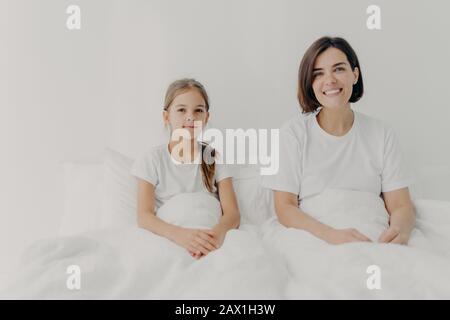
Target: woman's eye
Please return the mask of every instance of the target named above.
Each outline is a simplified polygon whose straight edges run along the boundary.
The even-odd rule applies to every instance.
[[[202,113],[203,113],[203,109],[198,109],[195,111]]]
[[[342,67],[338,67],[334,70],[339,71],[343,71],[346,70]]]
[[[323,74],[321,73],[314,73],[313,75],[313,79],[314,78],[318,77]]]
[[[186,110],[184,109],[178,109],[178,112],[184,112]]]

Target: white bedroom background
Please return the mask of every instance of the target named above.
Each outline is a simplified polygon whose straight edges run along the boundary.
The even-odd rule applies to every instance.
[[[446,34],[450,28],[448,17],[450,5],[443,1],[325,1],[191,0],[153,1],[88,0],[1,0],[0,86],[2,158],[0,215],[1,219],[1,259],[2,265],[18,252],[19,248],[33,240],[56,234],[63,210],[63,185],[61,164],[66,161],[101,162],[104,148],[108,146],[134,158],[150,146],[164,140],[161,115],[164,92],[170,82],[181,77],[195,77],[205,85],[211,98],[211,125],[220,128],[277,128],[285,121],[299,112],[296,96],[296,76],[301,55],[314,40],[323,35],[342,36],[348,40],[358,54],[362,68],[366,92],[362,100],[354,105],[355,109],[383,120],[395,128],[401,142],[407,164],[416,176],[422,179],[435,198],[450,201],[449,188],[442,183],[450,177],[450,148],[446,140],[450,109],[446,95],[450,70],[450,47]],[[81,9],[81,30],[69,31],[66,27],[66,7],[76,3]],[[366,8],[373,3],[381,8],[382,30],[368,30]]]

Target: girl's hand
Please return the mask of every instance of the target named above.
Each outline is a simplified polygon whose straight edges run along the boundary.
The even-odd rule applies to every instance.
[[[380,236],[378,241],[381,243],[387,243],[402,244],[406,245],[408,242],[410,235],[410,234],[406,232],[402,232],[402,231],[399,227],[395,226],[391,226],[383,232]]]
[[[210,237],[212,237],[213,240],[216,245],[217,249],[221,247],[223,244],[226,234],[226,230],[224,230],[221,228],[217,226],[216,227],[210,230],[206,230],[206,231]]]
[[[198,259],[204,255],[207,255],[211,251],[216,249],[216,242],[212,238],[207,232],[208,230],[195,229],[185,228],[180,227],[174,236],[174,241],[179,245],[188,250],[188,251],[194,258]]]
[[[351,242],[358,242],[362,241],[369,242],[371,241],[368,237],[361,233],[357,230],[353,228],[349,228],[351,229],[331,229],[326,236],[325,241],[326,241],[331,244],[341,244]]]
[[[214,249],[210,250],[211,251],[215,250],[221,247],[224,241],[226,234],[226,230],[223,229],[217,226],[215,228],[208,230],[199,230],[205,233],[204,234],[200,233],[201,239],[196,238],[198,242],[206,240],[212,245],[214,246]],[[204,256],[206,254],[202,253],[199,254],[193,253],[190,254],[195,258],[198,259]],[[208,238],[205,237],[206,234]]]

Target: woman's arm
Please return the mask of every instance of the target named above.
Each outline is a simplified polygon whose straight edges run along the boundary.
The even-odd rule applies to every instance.
[[[301,210],[298,205],[297,195],[288,192],[274,191],[275,209],[280,223],[285,226],[304,230],[325,241],[332,244],[337,244],[356,241],[371,241],[367,237],[355,229],[348,229],[338,230],[320,222]]]
[[[389,227],[379,238],[379,242],[403,244],[407,244],[411,233],[415,225],[415,210],[412,201],[411,201],[408,188],[403,188],[396,190],[382,193],[382,197],[385,203],[386,208],[390,216]]]

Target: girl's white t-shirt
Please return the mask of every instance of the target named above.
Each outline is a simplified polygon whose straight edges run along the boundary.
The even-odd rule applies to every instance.
[[[181,193],[209,192],[203,182],[201,168],[201,164],[197,163],[181,163],[172,158],[169,151],[167,143],[149,149],[140,157],[134,161],[131,170],[131,174],[136,177],[151,183],[155,188],[155,204],[157,210],[167,201],[172,197]],[[232,176],[226,166],[221,164],[215,163],[215,183]],[[218,199],[218,194],[217,189],[214,185],[212,194]],[[201,157],[201,151],[198,156]]]
[[[279,169],[277,174],[262,177],[263,186],[270,189],[298,194],[299,200],[318,194],[325,190],[330,188],[371,192],[377,195],[409,186],[412,182],[402,162],[402,156],[398,141],[392,129],[380,121],[358,112],[354,111],[354,121],[350,130],[343,136],[334,136],[323,130],[318,123],[316,116],[320,110],[315,113],[304,115],[291,119],[280,128]]]

